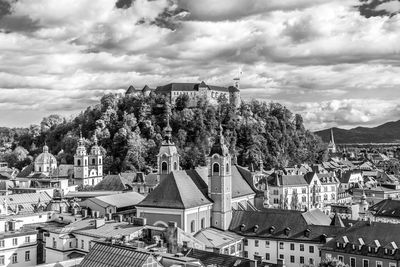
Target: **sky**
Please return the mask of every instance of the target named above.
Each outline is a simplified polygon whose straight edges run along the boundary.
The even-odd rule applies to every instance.
[[[14,127],[40,123],[42,117],[55,114],[71,117],[87,107],[97,103],[102,95],[109,92],[123,92],[131,85],[139,89],[146,85],[154,87],[172,82],[199,82],[204,80],[208,84],[227,86],[233,84],[233,78],[241,72],[241,98],[278,102],[303,116],[306,126],[312,130],[336,127],[374,126],[388,121],[400,119],[400,89],[400,1],[387,0],[193,0],[0,0],[0,126]]]

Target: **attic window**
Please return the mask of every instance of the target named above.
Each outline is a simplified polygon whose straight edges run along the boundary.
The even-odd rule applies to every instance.
[[[241,224],[240,227],[240,231],[244,231],[245,227],[245,224]]]
[[[287,236],[289,236],[291,228],[290,230],[290,227],[286,227],[284,230],[284,234]]]
[[[271,226],[269,230],[269,233],[272,234],[275,232],[275,227],[273,226]]]
[[[259,227],[257,224],[255,225],[254,226],[253,231],[256,232],[258,231]]]
[[[306,229],[304,232],[304,236],[307,237],[311,236],[310,235],[310,229]]]

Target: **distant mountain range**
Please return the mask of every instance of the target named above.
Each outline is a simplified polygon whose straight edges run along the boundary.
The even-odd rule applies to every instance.
[[[333,128],[334,139],[336,144],[345,143],[395,143],[400,142],[400,120],[398,121],[388,122],[379,126],[370,128],[366,127],[357,127],[349,130],[338,128]],[[318,135],[322,138],[324,142],[329,142],[330,138],[330,129],[320,130],[314,133]]]

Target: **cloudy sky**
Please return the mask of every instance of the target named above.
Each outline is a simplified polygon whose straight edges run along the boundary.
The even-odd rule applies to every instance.
[[[302,114],[307,126],[313,130],[336,126],[349,128],[359,125],[369,126],[400,119],[400,16],[400,2],[387,0],[257,0],[27,0],[0,0],[0,126],[26,126],[39,122],[43,116],[56,113],[69,116],[98,101],[104,92],[125,90],[131,83],[139,89],[146,84],[152,87],[171,82],[195,82],[203,80],[210,84],[230,85],[240,69],[243,73],[241,80],[242,96],[247,99],[253,98],[283,103],[295,112]]]

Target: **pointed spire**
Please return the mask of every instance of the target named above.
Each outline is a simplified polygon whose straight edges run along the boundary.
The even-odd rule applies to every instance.
[[[166,104],[166,116],[167,124],[165,128],[164,129],[164,137],[166,144],[171,144],[172,134],[172,128],[170,126],[170,108],[168,104]]]
[[[331,144],[332,144],[336,143],[334,141],[333,128],[331,128],[330,140]]]
[[[98,140],[96,134],[94,134],[93,139],[94,145],[97,146],[98,146]]]

